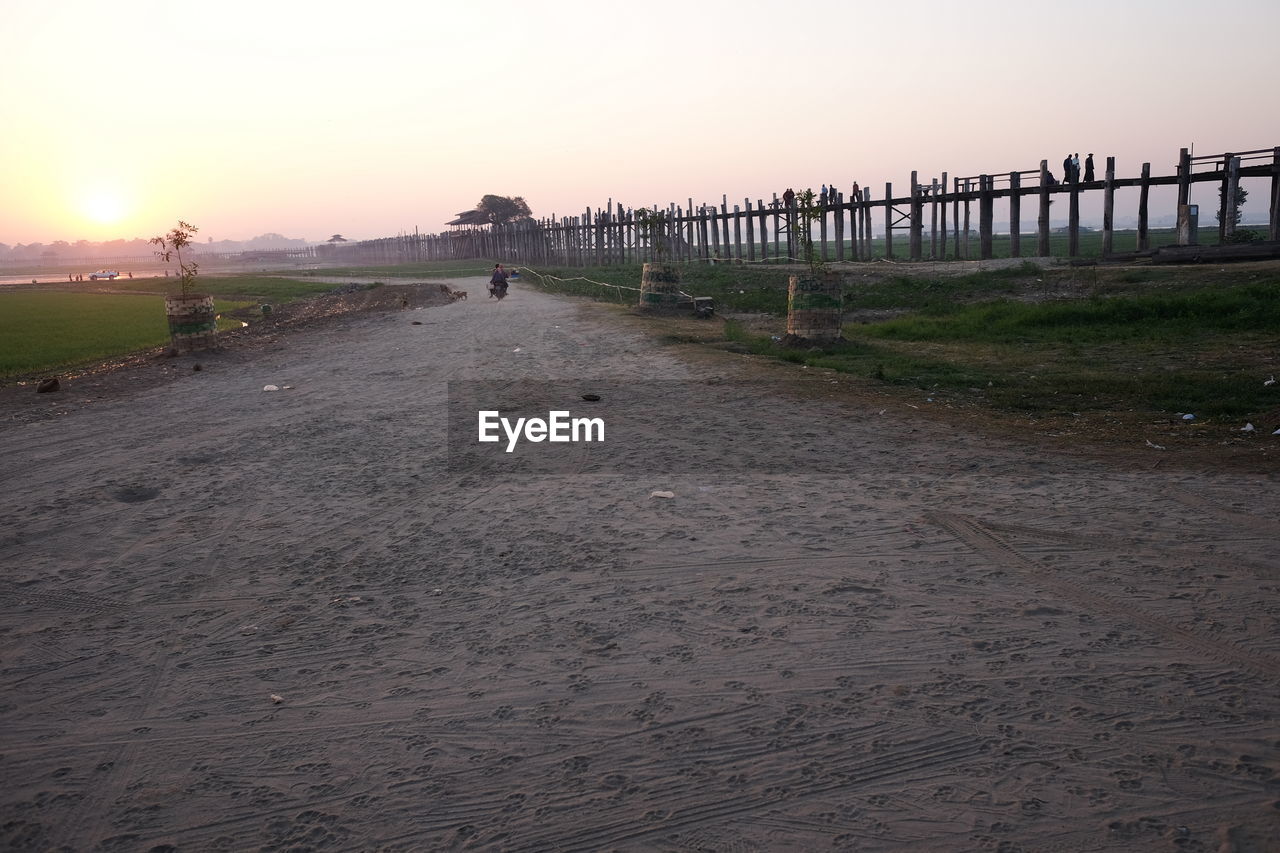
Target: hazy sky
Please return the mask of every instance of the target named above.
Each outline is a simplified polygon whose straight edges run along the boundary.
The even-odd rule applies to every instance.
[[[913,168],[924,178],[1034,168],[1045,157],[1056,172],[1068,151],[1117,156],[1120,176],[1136,175],[1144,159],[1160,174],[1171,172],[1182,145],[1203,153],[1280,146],[1279,1],[1241,0],[1220,7],[1176,0],[898,2],[710,0],[480,0],[476,2],[370,0],[342,5],[263,0],[194,4],[145,0],[19,0],[7,5],[0,93],[0,243],[150,237],[183,219],[201,227],[200,238],[243,240],[268,231],[319,242],[335,232],[357,240],[411,231],[435,232],[486,193],[524,196],[538,217],[602,207],[610,197],[628,205],[766,197],[785,188],[858,181],[882,193],[885,180],[904,188]]]

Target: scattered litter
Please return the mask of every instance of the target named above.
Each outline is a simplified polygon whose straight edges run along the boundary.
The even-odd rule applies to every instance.
[[[241,321],[241,324],[242,328],[248,327],[249,325],[247,322]]]
[[[513,353],[517,353],[521,352],[521,349],[522,348],[518,347],[512,350]]]
[[[878,413],[879,415],[883,415],[886,413],[887,409],[880,409]]]
[[[675,492],[660,490],[658,491],[654,491],[650,493],[650,498],[656,498],[671,499],[675,497]]]
[[[1274,435],[1280,435],[1280,428],[1278,428],[1271,434]]]
[[[1255,429],[1254,425],[1250,422],[1247,422],[1245,426],[1239,429],[1239,431],[1246,432],[1253,432]]]
[[[290,385],[284,385],[281,390],[290,390],[294,387]]]
[[[258,629],[256,625],[245,625],[240,628],[240,633],[246,635],[250,635],[256,633]]]
[[[1269,379],[1264,381],[1263,384],[1265,386],[1269,386],[1274,384],[1277,382],[1273,374]]]
[[[273,384],[269,384],[264,386],[262,390],[265,392],[273,392],[281,390],[279,387]]]
[[[438,596],[443,594],[443,590],[440,588],[435,588],[430,592],[434,596]]]
[[[423,325],[422,321],[415,321],[411,321],[412,326],[413,325]]]
[[[1195,419],[1195,415],[1190,413],[1185,414],[1181,415],[1182,420],[1187,421],[1192,421]]]
[[[778,335],[772,335],[770,339],[774,342],[778,342],[782,340],[782,337]]]
[[[1152,448],[1159,450],[1165,450],[1165,447],[1154,443],[1149,440],[1146,440],[1146,445]]]
[[[279,704],[283,703],[284,699],[282,696],[274,693],[269,695],[271,700],[274,704]]]
[[[593,393],[585,393],[580,396],[582,400],[591,402],[598,401],[602,398],[598,395]]]

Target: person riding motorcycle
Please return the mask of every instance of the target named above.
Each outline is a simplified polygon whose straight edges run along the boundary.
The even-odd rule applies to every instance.
[[[499,262],[494,267],[489,286],[490,298],[495,298],[502,299],[506,294],[508,287],[508,274]]]

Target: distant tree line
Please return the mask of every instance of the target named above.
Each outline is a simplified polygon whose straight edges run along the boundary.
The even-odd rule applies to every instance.
[[[49,263],[77,260],[83,258],[139,257],[154,254],[149,240],[140,238],[130,240],[118,239],[100,242],[81,240],[75,242],[57,241],[46,244],[38,242],[11,246],[0,242],[0,261],[19,261]],[[218,241],[209,240],[196,246],[199,252],[229,253],[256,250],[301,248],[312,244],[304,239],[288,238],[276,233],[266,233],[245,241],[222,240]]]

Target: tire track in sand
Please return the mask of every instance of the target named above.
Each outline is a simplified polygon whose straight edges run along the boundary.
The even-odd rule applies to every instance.
[[[1053,573],[1021,554],[977,520],[964,515],[942,512],[930,512],[925,517],[927,521],[948,532],[981,555],[1004,567],[1029,574],[1053,591],[1087,610],[1097,611],[1130,621],[1157,635],[1219,662],[1247,669],[1265,677],[1280,677],[1280,662],[1269,656],[1248,651],[1170,622],[1143,610],[1133,603],[1119,600]]]

